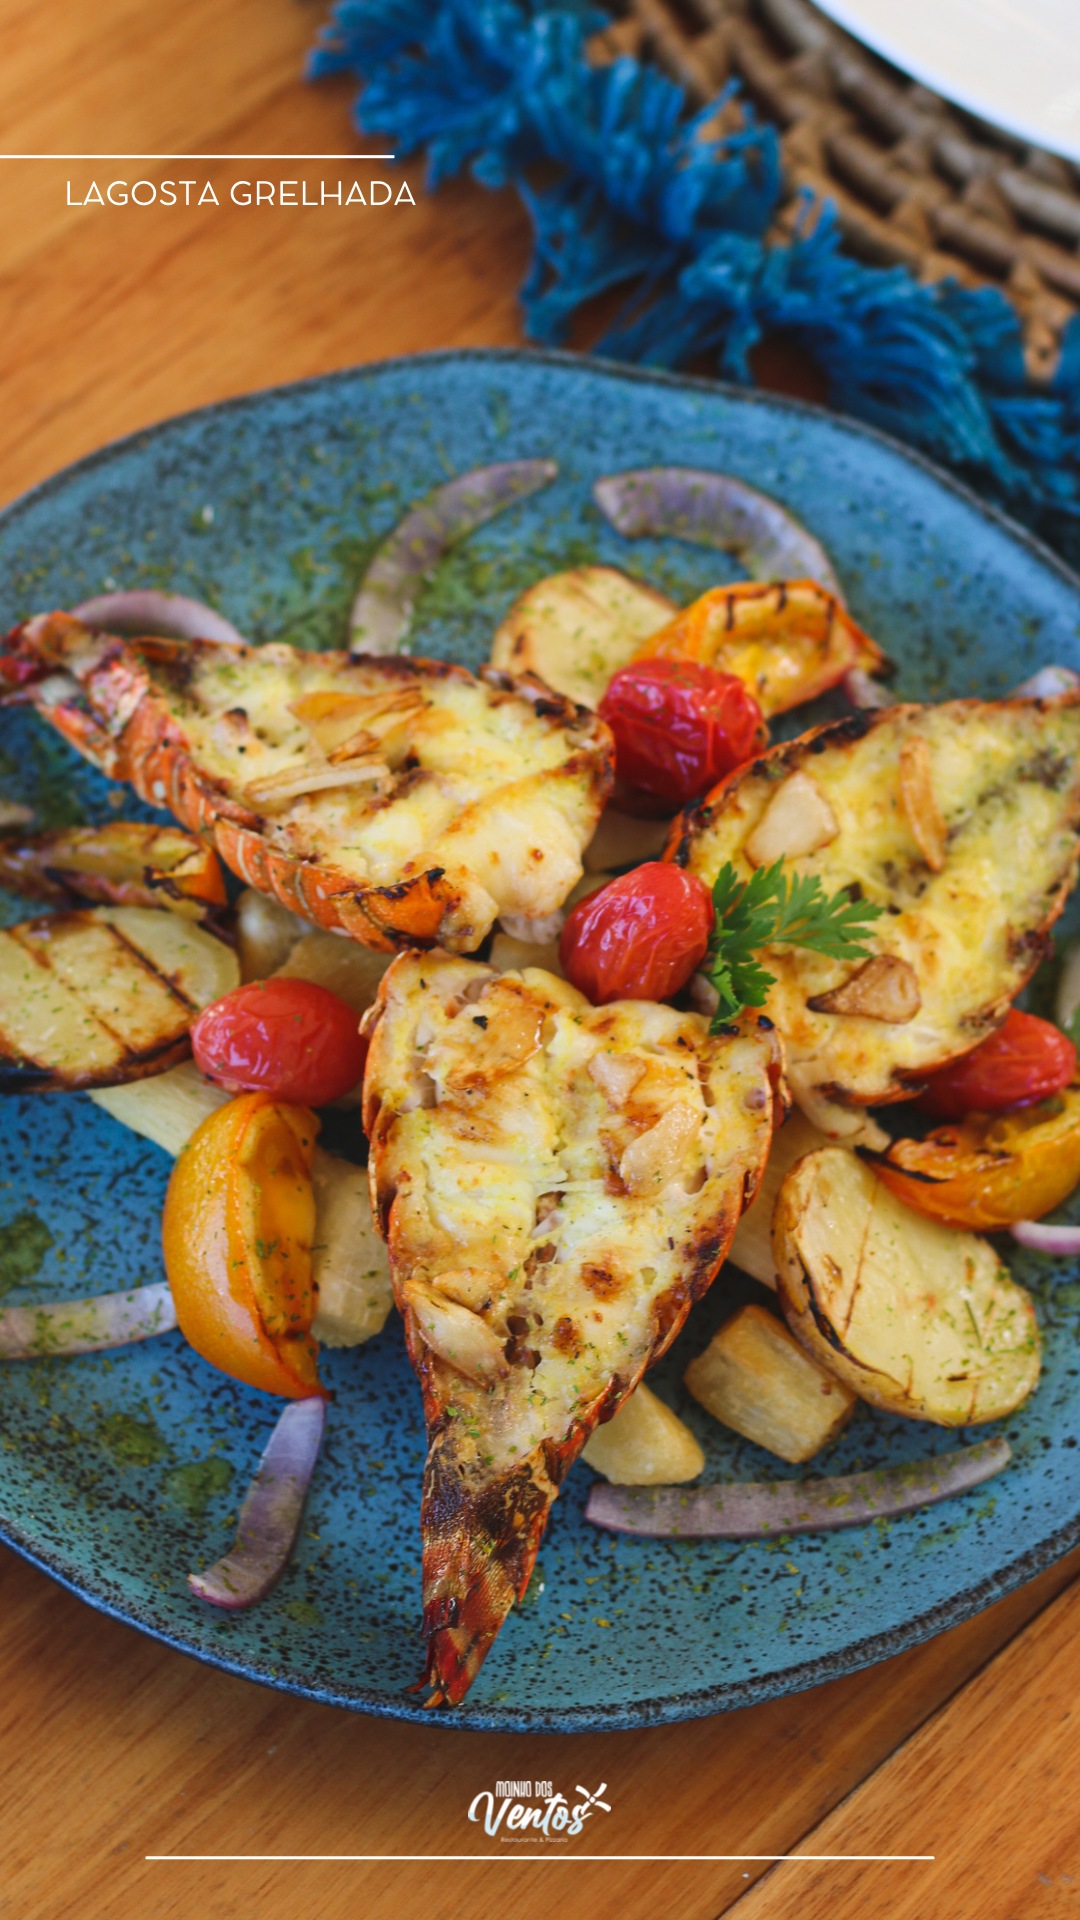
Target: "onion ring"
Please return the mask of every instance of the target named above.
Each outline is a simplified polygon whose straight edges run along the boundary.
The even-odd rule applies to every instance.
[[[163,1282],[134,1289],[39,1306],[13,1307],[0,1312],[0,1359],[13,1360],[43,1356],[87,1353],[127,1345],[174,1329],[178,1323],[168,1283]]]
[[[169,638],[199,639],[240,646],[248,644],[235,626],[212,608],[186,596],[149,589],[112,592],[86,600],[70,610],[74,617],[97,629],[135,637],[151,635]]]
[[[289,1564],[299,1530],[306,1496],[321,1445],[326,1419],[326,1401],[319,1395],[289,1402],[280,1416],[260,1461],[259,1467],[241,1507],[236,1538],[229,1552],[205,1571],[188,1575],[190,1591],[210,1604],[227,1609],[241,1609],[261,1601],[273,1588]]]
[[[620,1487],[597,1483],[589,1494],[585,1518],[610,1531],[665,1538],[763,1540],[787,1534],[836,1531],[894,1517],[963,1493],[1004,1469],[1012,1455],[1006,1440],[996,1437],[931,1459],[882,1470],[811,1481],[785,1481],[688,1487]]]
[[[353,654],[384,655],[402,651],[422,583],[451,546],[504,509],[551,483],[558,473],[557,463],[550,460],[524,460],[494,464],[458,475],[414,507],[380,545],[362,579],[350,615],[350,649]]]
[[[853,707],[860,710],[871,710],[887,708],[897,703],[896,698],[891,692],[862,668],[852,667],[843,677],[841,684],[844,695]]]
[[[1057,1225],[1040,1221],[1020,1221],[1012,1224],[1009,1230],[1015,1240],[1022,1246],[1030,1250],[1066,1258],[1080,1255],[1080,1226],[1068,1225]]]
[[[1080,673],[1061,664],[1051,663],[1041,668],[1034,674],[1019,684],[1012,692],[1010,698],[1052,698],[1065,693],[1075,692],[1080,686]]]
[[[610,523],[625,537],[668,536],[735,553],[754,580],[813,579],[843,602],[842,591],[826,549],[789,511],[772,498],[730,474],[672,466],[630,470],[598,480],[593,487],[594,500]]]

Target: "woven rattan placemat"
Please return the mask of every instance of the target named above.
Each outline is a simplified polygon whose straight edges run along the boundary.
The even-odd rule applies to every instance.
[[[1080,308],[1080,168],[979,122],[876,57],[805,0],[618,0],[619,19],[591,45],[599,60],[624,51],[651,58],[704,104],[736,77],[756,107],[780,128],[786,190],[774,236],[787,239],[805,204],[800,189],[834,201],[849,250],[875,265],[902,263],[927,282],[951,275],[967,285],[995,284],[1009,295],[1022,320],[1028,372],[1045,382],[1055,369],[1063,324]],[[721,124],[740,125],[743,111],[734,99],[721,108]]]

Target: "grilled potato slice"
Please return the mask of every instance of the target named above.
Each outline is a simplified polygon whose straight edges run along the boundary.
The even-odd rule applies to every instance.
[[[0,887],[30,898],[64,905],[79,899],[125,905],[166,908],[192,919],[204,919],[212,909],[225,907],[227,897],[218,858],[199,838],[176,827],[160,827],[138,822],[113,821],[94,827],[69,828],[26,841],[14,836],[0,838]]]
[[[989,1243],[971,1233],[931,1221],[897,1200],[856,1154],[829,1147],[803,1158],[784,1181],[774,1216],[774,1249],[781,1305],[790,1328],[813,1359],[862,1398],[887,1411],[950,1426],[978,1424],[1004,1417],[1023,1403],[1036,1386],[1040,1368],[1040,1338],[1030,1296],[1014,1282]]]
[[[775,748],[740,772],[677,822],[668,851],[709,885],[727,860],[749,879],[748,844],[789,779],[811,776],[839,827],[828,843],[789,861],[793,872],[818,875],[827,894],[849,888],[886,909],[867,937],[876,957],[868,962],[842,962],[797,949],[769,949],[763,960],[775,977],[766,1009],[784,1036],[792,1093],[809,1117],[833,1132],[828,1105],[864,1106],[912,1097],[922,1075],[969,1050],[998,1025],[1047,946],[1047,934],[1076,878],[1080,816],[1080,698],[1068,696],[1053,700],[959,701],[936,707],[901,706],[858,715]],[[941,870],[926,808],[928,791],[945,825]],[[921,770],[918,783],[903,774],[915,762]],[[917,764],[905,750],[918,741]]]
[[[112,1085],[159,1072],[189,1052],[188,1030],[198,1011],[239,984],[239,970],[233,950],[207,931],[169,912],[135,907],[100,908],[43,916],[0,932],[0,1092]]]
[[[770,1141],[778,1054],[774,1035],[749,1022],[747,1031],[710,1036],[704,1019],[651,1002],[621,1002],[594,1009],[571,985],[536,968],[507,973],[447,956],[404,955],[387,972],[367,1028],[372,1035],[364,1086],[373,1199],[388,1240],[394,1287],[424,1397],[430,1440],[422,1509],[425,1622],[435,1699],[460,1700],[527,1580],[557,1488],[594,1427],[617,1410],[649,1364],[665,1350],[722,1261],[739,1214],[757,1186]]]
[[[493,938],[490,953],[490,963],[499,972],[516,971],[528,967],[538,967],[559,977],[564,977],[557,940],[549,942],[535,942],[523,940],[499,931]]]
[[[514,680],[487,667],[477,678],[459,666],[398,656],[383,658],[311,653],[276,644],[242,649],[212,642],[120,638],[94,631],[63,613],[31,620],[3,642],[24,675],[21,698],[36,699],[42,716],[110,777],[130,779],[145,800],[170,806],[183,826],[206,835],[234,873],[313,923],[385,952],[436,944],[467,952],[478,946],[501,911],[538,919],[556,910],[582,873],[582,856],[612,783],[610,736],[601,722],[533,679]]]
[[[615,1485],[680,1485],[696,1477],[704,1468],[705,1456],[699,1442],[683,1421],[641,1381],[609,1422],[596,1427],[582,1451],[583,1460]]]
[[[331,991],[353,1008],[357,1015],[363,1015],[374,1002],[381,979],[393,956],[376,952],[357,943],[319,929],[306,931],[292,948],[286,960],[275,970],[276,976],[308,980]]]
[[[610,567],[593,564],[543,578],[521,596],[496,631],[491,652],[491,665],[512,673],[532,673],[560,693],[583,706],[595,708],[614,673],[634,656],[651,635],[667,626],[679,609],[664,595]]]
[[[757,1305],[750,1303],[724,1323],[707,1347],[685,1370],[685,1385],[703,1407],[721,1423],[793,1465],[810,1460],[837,1436],[852,1416],[858,1396],[807,1354],[779,1318]]]

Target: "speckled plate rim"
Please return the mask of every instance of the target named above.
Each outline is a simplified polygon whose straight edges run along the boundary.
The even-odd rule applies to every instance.
[[[805,1691],[884,1661],[957,1626],[1030,1581],[1080,1544],[1079,1515],[1009,1566],[901,1626],[852,1643],[818,1659],[772,1671],[760,1678],[659,1697],[647,1697],[616,1708],[593,1707],[526,1710],[444,1708],[425,1714],[416,1699],[347,1685],[334,1689],[305,1686],[253,1661],[231,1660],[162,1630],[136,1606],[119,1606],[67,1573],[59,1557],[34,1549],[11,1522],[0,1523],[0,1541],[94,1610],[214,1669],[320,1704],[451,1730],[533,1734],[561,1734],[625,1731],[707,1717]]]
[[[455,1730],[483,1732],[568,1733],[619,1731],[704,1717],[809,1689],[882,1661],[965,1621],[1037,1576],[1080,1543],[1080,1513],[1002,1569],[896,1627],[851,1642],[829,1654],[745,1680],[625,1703],[617,1708],[592,1707],[526,1710],[498,1708],[443,1709],[425,1716],[416,1699],[359,1687],[309,1687],[253,1660],[231,1660],[164,1630],[136,1604],[111,1600],[104,1578],[92,1585],[69,1570],[62,1555],[41,1549],[19,1525],[0,1516],[0,1542],[100,1613],[212,1668],[318,1703]],[[873,443],[923,473],[1057,576],[1080,600],[1080,579],[1037,537],[926,458],[877,429],[810,403],[722,382],[560,352],[509,348],[470,348],[395,357],[250,392],[172,416],[110,442],[23,493],[0,512],[0,528],[122,452],[137,451],[189,420],[222,418],[265,400],[328,389],[391,371],[466,363],[497,366],[520,364],[588,372],[620,384],[694,392],[826,424],[855,440]]]

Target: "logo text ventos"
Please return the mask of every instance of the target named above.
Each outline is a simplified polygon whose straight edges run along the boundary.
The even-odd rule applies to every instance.
[[[555,1791],[552,1782],[497,1781],[493,1792],[490,1788],[476,1795],[467,1811],[470,1822],[481,1823],[490,1837],[512,1833],[536,1835],[545,1839],[571,1837],[581,1832],[586,1819],[596,1810],[612,1811],[601,1796],[608,1790],[605,1782],[593,1793],[578,1785],[574,1790],[579,1797],[572,1805],[563,1793]],[[530,1799],[541,1804],[528,1805]]]

